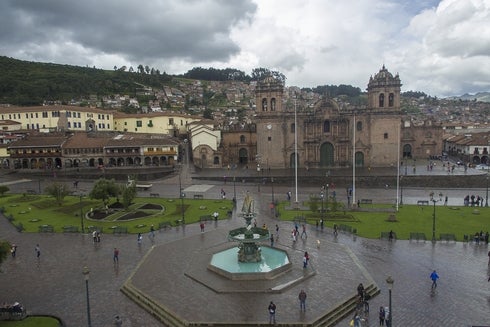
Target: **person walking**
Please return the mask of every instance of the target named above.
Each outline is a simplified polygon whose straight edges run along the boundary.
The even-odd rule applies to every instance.
[[[201,221],[200,226],[201,233],[204,233],[204,226],[205,228],[204,222]]]
[[[302,288],[298,296],[300,303],[300,311],[306,312],[306,301],[307,295],[306,293]]]
[[[431,289],[433,289],[437,288],[437,280],[439,279],[439,275],[437,273],[435,269],[430,275],[430,279],[432,280],[432,284]]]
[[[379,311],[379,326],[384,326],[385,318],[385,311],[383,306],[380,306]]]
[[[490,266],[490,250],[488,253],[488,258],[489,258],[488,262],[488,266]]]
[[[274,247],[274,237],[272,233],[270,235],[270,241],[271,247]]]
[[[275,318],[276,312],[276,305],[271,301],[268,307],[269,317],[269,324],[276,324],[276,316]]]
[[[35,249],[35,251],[37,259],[40,259],[41,252],[39,244],[36,244]]]
[[[155,231],[153,223],[150,228],[150,235],[152,239],[155,237]]]
[[[11,254],[12,258],[15,258],[16,256],[17,245],[16,244],[12,244],[11,249]]]
[[[116,248],[114,248],[113,255],[113,259],[114,263],[118,263],[119,259],[119,250]]]
[[[302,239],[304,235],[305,240],[307,238],[306,227],[306,225],[304,224],[302,224],[302,230],[301,237]]]
[[[141,245],[142,241],[142,237],[141,233],[138,233],[137,240],[138,245]]]
[[[307,268],[309,260],[309,256],[308,252],[306,252],[304,253],[303,262],[303,268]]]

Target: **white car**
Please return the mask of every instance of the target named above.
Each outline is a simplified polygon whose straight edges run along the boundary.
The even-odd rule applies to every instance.
[[[490,166],[489,166],[485,164],[479,164],[475,166],[475,169],[480,170],[489,170],[490,168]]]

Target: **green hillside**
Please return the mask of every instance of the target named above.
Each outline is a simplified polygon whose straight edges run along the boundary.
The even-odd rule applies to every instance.
[[[151,74],[136,72],[128,72],[119,70],[111,71],[94,68],[55,64],[23,61],[6,57],[0,55],[0,103],[6,103],[23,106],[42,104],[44,100],[51,101],[60,100],[64,102],[94,95],[128,94],[134,96],[143,85],[158,88],[171,84],[172,77],[166,74]]]

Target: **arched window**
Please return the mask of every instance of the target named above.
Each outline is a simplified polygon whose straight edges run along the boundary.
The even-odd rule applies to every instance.
[[[291,133],[295,133],[295,125],[293,122],[290,126],[290,131]]]
[[[391,93],[389,95],[389,107],[393,107],[394,105],[394,95],[395,94]]]
[[[326,120],[325,120],[323,124],[323,132],[326,133],[330,133],[330,121]]]
[[[380,94],[379,97],[379,107],[384,107],[384,94]]]
[[[244,135],[241,135],[240,138],[240,143],[245,143],[246,141],[246,139]]]
[[[219,164],[219,157],[217,156],[215,156],[213,161],[215,165],[218,164]]]
[[[271,111],[275,111],[276,107],[276,100],[277,99],[273,98],[271,100]]]
[[[267,100],[268,99],[264,98],[262,100],[262,111],[267,111]]]
[[[358,131],[362,131],[362,126],[363,128],[362,124],[361,120],[360,122],[359,120],[356,125],[357,132]]]

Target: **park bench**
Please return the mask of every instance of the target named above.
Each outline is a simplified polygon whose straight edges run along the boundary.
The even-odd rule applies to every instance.
[[[195,199],[203,199],[203,195],[201,194],[196,194],[192,197]]]
[[[112,228],[113,230],[113,234],[127,234],[128,232],[128,231],[127,227],[120,226],[116,226]]]
[[[100,233],[104,232],[102,227],[94,226],[89,226],[85,229],[87,229],[89,233],[94,233],[92,232],[96,231]]]
[[[200,221],[202,222],[207,221],[211,221],[215,219],[210,215],[203,215],[201,216],[200,217]]]
[[[345,232],[355,234],[357,233],[357,230],[351,226],[343,224],[339,224],[338,226],[338,230],[342,232]]]
[[[360,202],[362,204],[372,204],[372,199],[361,199]]]
[[[417,203],[417,205],[429,205],[429,201],[427,200],[418,200]]]
[[[390,232],[381,232],[380,239],[389,239],[389,236]],[[397,238],[396,233],[394,232],[392,232],[393,236],[393,239],[396,240]]]
[[[293,222],[298,223],[306,223],[306,218],[303,216],[296,216],[293,220]]]
[[[40,225],[39,228],[39,232],[52,232],[50,233],[54,232],[54,227],[51,225]]]
[[[440,234],[440,240],[442,241],[444,240],[448,242],[451,241],[456,241],[456,236],[453,234]]]
[[[426,241],[426,238],[425,233],[415,232],[410,232],[410,240],[414,240],[418,241],[421,240]]]
[[[160,196],[159,193],[150,193],[150,197],[159,197]]]
[[[64,233],[78,233],[78,231],[79,231],[77,226],[63,226],[63,228],[62,228]]]
[[[182,219],[178,219],[174,221],[174,222],[176,226],[180,226],[183,222]]]
[[[164,222],[160,222],[158,226],[159,229],[165,229],[169,228],[170,229],[172,227],[170,222],[166,221]]]

